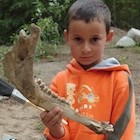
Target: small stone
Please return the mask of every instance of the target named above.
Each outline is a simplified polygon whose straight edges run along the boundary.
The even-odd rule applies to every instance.
[[[4,134],[2,137],[2,140],[16,140],[14,137],[8,134]]]

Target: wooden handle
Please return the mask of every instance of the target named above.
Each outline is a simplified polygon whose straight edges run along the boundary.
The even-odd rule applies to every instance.
[[[34,104],[28,101],[28,102],[25,103],[26,106],[32,106],[36,108],[41,111],[45,111],[46,110],[42,108],[38,106],[37,106]],[[62,120],[62,124],[67,125],[68,125],[67,120],[66,122],[63,118]]]

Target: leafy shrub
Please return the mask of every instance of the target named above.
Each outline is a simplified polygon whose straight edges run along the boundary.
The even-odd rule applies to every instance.
[[[26,23],[31,23],[32,17],[36,9],[36,5],[34,4],[34,0],[23,0],[25,1],[17,0],[0,0],[0,44],[3,45],[11,45],[12,43],[11,39],[10,41],[10,35],[11,37],[13,33],[17,33],[22,25]]]
[[[58,45],[60,41],[60,35],[58,29],[58,25],[57,23],[53,21],[52,17],[51,16],[47,18],[42,19],[44,18],[39,19],[36,24],[41,28],[41,32],[40,39],[37,46],[36,51],[36,58],[45,58],[49,55],[52,56],[50,55],[55,55],[57,47],[57,43]],[[21,27],[26,33],[28,35],[30,30],[30,26],[26,24],[25,24],[22,26]],[[18,34],[14,34],[9,38],[13,41],[12,42],[16,43],[16,42],[18,38]]]

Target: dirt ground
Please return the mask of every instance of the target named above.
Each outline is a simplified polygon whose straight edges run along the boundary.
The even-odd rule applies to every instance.
[[[18,140],[45,140],[43,136],[43,133],[44,127],[40,119],[40,110],[37,109],[33,107],[27,106],[25,106],[12,99],[7,99],[9,100],[0,100],[0,140],[4,134],[8,134],[13,136]],[[123,31],[115,28],[115,39],[111,46],[105,49],[105,53],[104,58],[113,57],[117,58],[121,63],[127,63],[132,73],[136,98],[136,127],[135,131],[134,138],[133,140],[137,140],[140,139],[140,48],[116,48],[112,47],[115,43],[121,36],[125,35],[126,32]],[[55,75],[56,73],[65,68],[66,64],[70,61],[69,51],[67,51],[55,60],[53,62],[49,62],[46,60],[41,60],[35,63],[34,64],[34,74],[38,77],[42,79],[47,85],[49,85],[51,80]]]

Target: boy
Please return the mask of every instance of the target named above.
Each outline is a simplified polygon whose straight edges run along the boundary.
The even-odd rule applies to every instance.
[[[134,97],[133,92],[129,91],[129,86],[128,79],[127,75],[131,75],[127,65],[120,65],[118,61],[114,58],[110,58],[105,60],[103,58],[104,47],[107,46],[112,39],[114,33],[110,29],[111,16],[108,7],[100,0],[77,0],[70,8],[68,12],[67,23],[67,28],[64,32],[65,38],[67,43],[70,48],[73,58],[69,65],[67,65],[67,69],[57,74],[53,80],[50,87],[56,93],[70,101],[72,107],[79,113],[88,117],[101,121],[107,121],[114,125],[115,132],[104,135],[99,135],[90,130],[84,126],[80,124],[67,119],[68,124],[67,126],[61,125],[63,110],[57,107],[53,110],[49,112],[45,111],[41,113],[41,118],[43,122],[47,127],[45,131],[44,130],[44,135],[48,137],[49,140],[116,140],[132,140],[133,135],[134,131],[135,121],[135,114]]]

